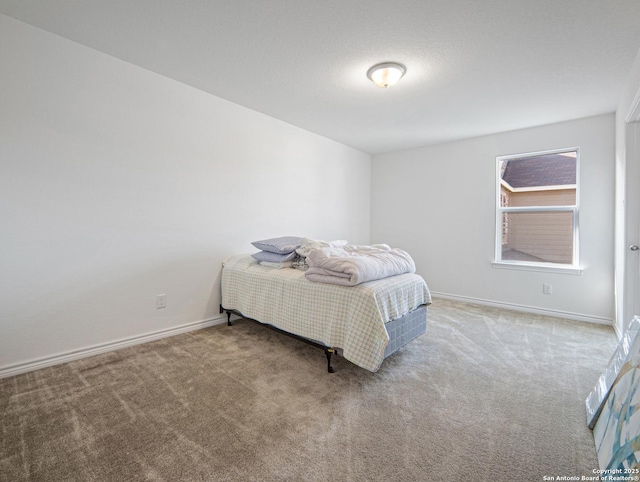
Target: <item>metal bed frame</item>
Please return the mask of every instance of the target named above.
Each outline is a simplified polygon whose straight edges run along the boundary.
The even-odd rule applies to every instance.
[[[388,322],[385,326],[390,337],[390,341],[385,350],[384,358],[386,358],[420,335],[426,332],[426,323],[427,305],[422,305],[398,319]],[[261,322],[257,320],[247,317],[237,310],[224,308],[220,303],[220,314],[227,312],[227,326],[233,326],[231,319],[232,314],[267,327],[273,330],[316,347],[323,349],[327,360],[327,369],[328,373],[334,373],[335,371],[331,364],[332,355],[335,354],[339,355],[337,348],[327,346],[320,342],[303,337],[276,327],[270,324]]]
[[[232,314],[236,315],[247,320],[254,322],[278,332],[304,342],[310,345],[323,349],[327,360],[327,367],[328,373],[334,373],[335,369],[331,365],[332,354],[337,353],[337,349],[325,345],[321,343],[278,328],[270,324],[260,322],[260,321],[247,317],[238,311],[231,309],[227,309],[220,305],[220,313],[226,312],[227,316],[227,326],[233,326],[230,318]]]

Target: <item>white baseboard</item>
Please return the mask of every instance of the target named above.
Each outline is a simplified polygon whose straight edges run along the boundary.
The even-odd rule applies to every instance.
[[[127,347],[149,342],[208,327],[221,324],[227,321],[225,315],[220,315],[213,318],[189,323],[174,327],[128,338],[93,346],[88,347],[13,365],[0,367],[0,378],[4,378],[59,364],[68,362]]]
[[[558,310],[552,310],[511,303],[488,300],[470,297],[437,292],[430,292],[434,298],[440,298],[500,308],[548,316],[604,325],[613,326],[614,324],[612,319]]]
[[[0,379],[80,359],[123,348],[153,341],[221,324],[226,322],[226,316],[220,315],[212,318],[128,338],[76,350],[4,367],[0,367]],[[614,326],[613,320],[605,318],[557,310],[552,310],[504,302],[495,301],[431,291],[433,298],[440,298],[519,311],[604,325]]]

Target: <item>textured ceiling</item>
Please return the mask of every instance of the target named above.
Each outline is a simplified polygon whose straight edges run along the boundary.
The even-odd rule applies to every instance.
[[[640,0],[188,0],[0,0],[0,12],[58,35],[369,153],[379,153],[612,112],[616,107],[619,94],[640,45]],[[397,86],[384,90],[373,85],[365,75],[371,65],[388,60],[402,62],[409,71]]]

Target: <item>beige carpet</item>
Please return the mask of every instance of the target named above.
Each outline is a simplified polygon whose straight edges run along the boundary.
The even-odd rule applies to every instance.
[[[386,360],[378,374],[370,373],[340,358],[334,359],[335,374],[327,374],[323,351],[243,319],[231,327],[223,325],[0,380],[0,481],[310,481],[542,481],[544,476],[590,476],[597,463],[592,435],[586,426],[584,399],[612,354],[616,341],[611,328],[512,312],[436,299],[429,312],[428,332]]]

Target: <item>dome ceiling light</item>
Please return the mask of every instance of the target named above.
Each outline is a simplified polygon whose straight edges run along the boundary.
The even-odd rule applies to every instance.
[[[367,77],[376,85],[382,88],[386,88],[395,84],[403,77],[406,72],[406,67],[401,64],[393,62],[386,62],[384,63],[376,64],[368,70]]]

